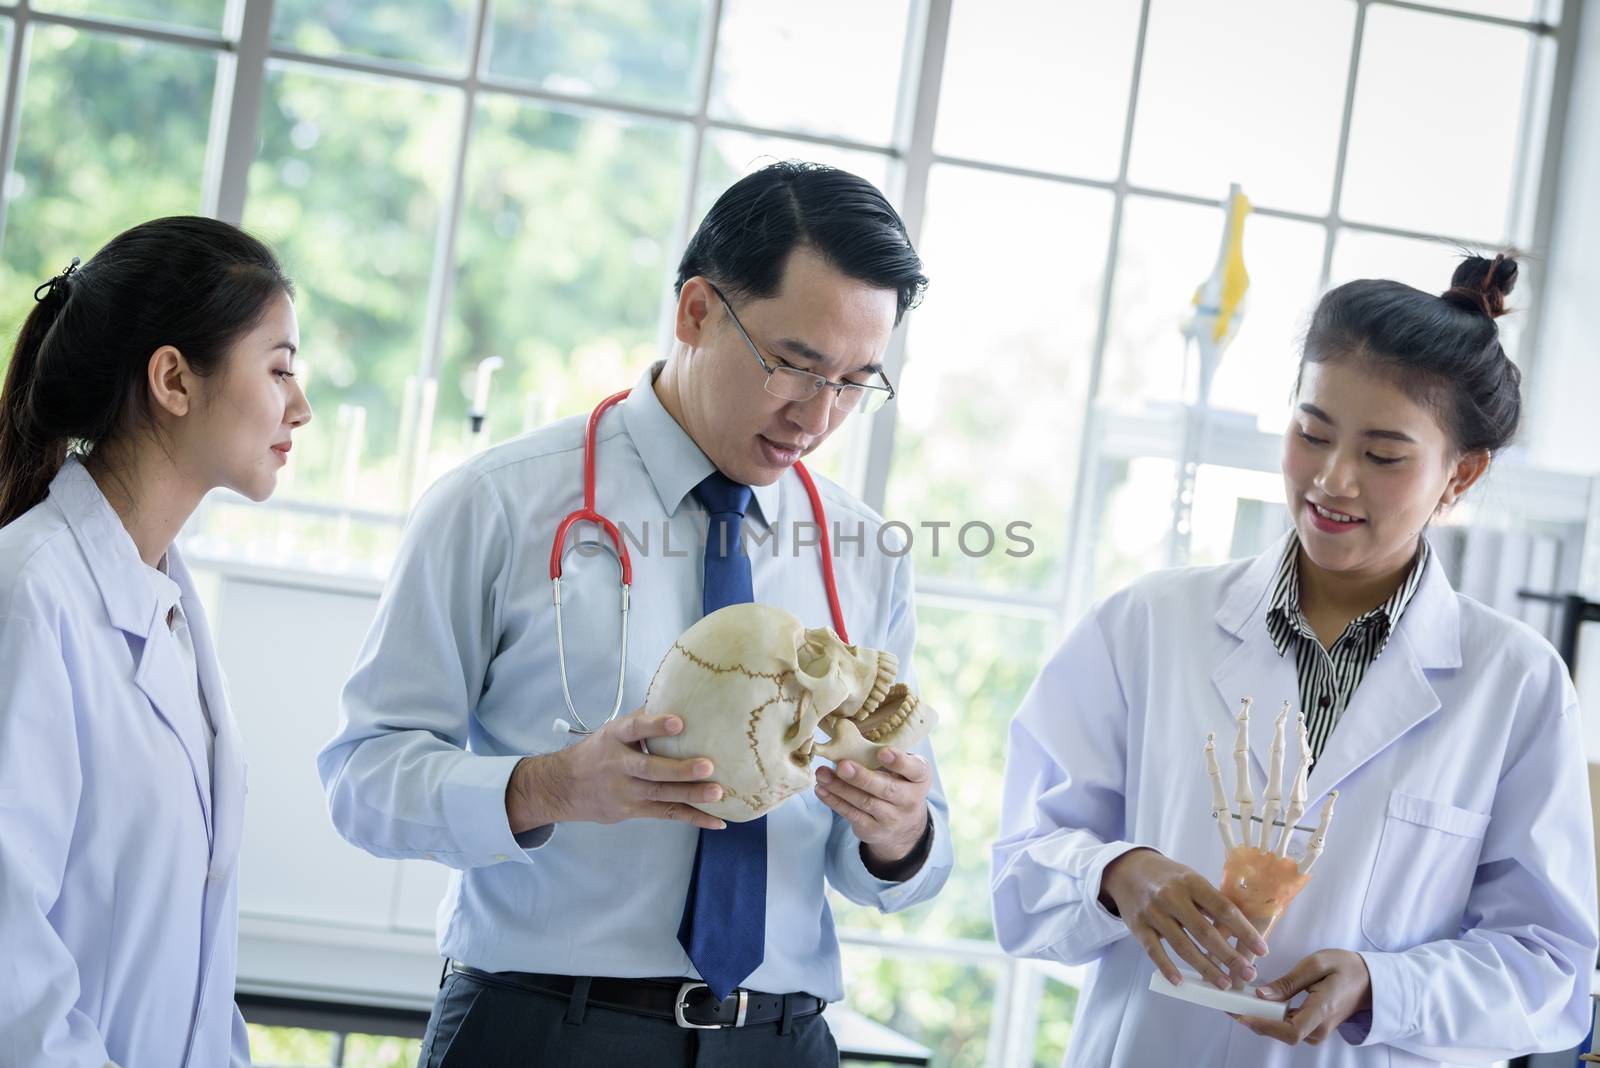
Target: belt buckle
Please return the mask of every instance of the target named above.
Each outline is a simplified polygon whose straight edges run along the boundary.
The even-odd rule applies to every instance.
[[[709,989],[708,983],[696,981],[685,981],[678,989],[674,1003],[674,1019],[677,1026],[685,1029],[708,1030],[724,1029],[728,1027],[740,1028],[745,1025],[748,1007],[748,991],[741,988],[737,990],[738,1004],[736,1020],[731,1024],[712,1023],[708,1024],[699,1024],[688,1021],[684,1014],[688,995],[697,989]]]

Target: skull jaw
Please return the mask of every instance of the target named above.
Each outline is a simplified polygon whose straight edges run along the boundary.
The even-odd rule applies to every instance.
[[[815,754],[835,764],[848,759],[874,771],[880,768],[881,749],[892,746],[906,751],[927,737],[937,723],[937,715],[903,684],[896,684],[872,712],[854,719],[835,713],[818,719],[805,696],[800,697],[799,720],[811,729],[818,725],[831,736],[827,742],[818,744],[811,740],[791,750],[779,767],[766,766],[766,783],[746,791],[723,782],[724,797],[721,801],[696,804],[692,807],[730,822],[744,822],[757,818],[798,793],[807,791],[816,783],[810,762]]]
[[[866,714],[850,718],[840,716],[824,718],[821,729],[830,733],[830,740],[815,747],[815,752],[836,765],[844,760],[850,760],[875,771],[880,767],[879,753],[890,746],[905,751],[927,738],[937,723],[937,715],[931,707],[926,705],[903,684],[895,684],[881,703]]]

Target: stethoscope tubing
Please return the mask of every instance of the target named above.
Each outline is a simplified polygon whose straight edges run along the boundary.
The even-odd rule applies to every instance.
[[[558,718],[553,725],[556,731],[586,737],[599,728],[590,728],[573,704],[566,662],[562,610],[562,574],[565,557],[572,549],[563,549],[573,525],[588,522],[601,528],[611,545],[605,548],[618,563],[620,586],[620,650],[613,706],[601,726],[615,718],[620,711],[625,681],[627,642],[632,580],[631,558],[618,528],[596,508],[596,447],[598,426],[603,414],[626,398],[632,390],[624,390],[604,398],[592,411],[586,423],[583,456],[583,505],[566,516],[558,526],[551,552],[550,569],[559,671],[564,701],[572,721]],[[826,513],[814,481],[803,464],[797,461],[793,467],[808,495],[819,534],[819,546],[825,591],[836,633],[847,645],[849,641],[835,579]]]

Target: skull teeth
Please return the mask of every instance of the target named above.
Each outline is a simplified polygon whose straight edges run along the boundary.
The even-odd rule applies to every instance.
[[[891,716],[863,732],[863,738],[872,742],[883,742],[901,729],[918,707],[919,699],[902,685],[895,688],[900,691],[896,696],[900,699],[900,703]]]
[[[895,677],[898,672],[898,658],[894,653],[880,650],[876,676],[871,690],[859,709],[851,718],[859,721],[875,713],[887,698],[894,684]]]

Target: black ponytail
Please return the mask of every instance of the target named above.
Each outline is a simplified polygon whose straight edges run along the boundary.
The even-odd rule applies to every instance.
[[[31,397],[39,356],[66,296],[67,285],[58,279],[43,298],[31,309],[19,333],[0,395],[0,526],[6,524],[43,498],[53,477],[66,459],[67,439],[51,437],[47,428],[39,426],[33,413]]]
[[[1502,348],[1495,319],[1507,312],[1506,301],[1518,278],[1517,260],[1507,254],[1493,257],[1467,256],[1454,272],[1448,289],[1437,297],[1390,280],[1359,280],[1337,287],[1324,296],[1314,313],[1304,347],[1301,365],[1358,356],[1393,376],[1408,395],[1435,408],[1456,447],[1462,452],[1497,451],[1513,440],[1521,420],[1521,373]]]
[[[163,345],[176,347],[194,372],[205,377],[220,369],[232,343],[259,323],[273,297],[293,293],[293,286],[268,246],[229,224],[195,215],[155,219],[119,234],[84,265],[70,267],[35,290],[36,303],[18,335],[0,399],[0,527],[42,501],[70,449],[88,453],[151,415],[145,379],[150,356]]]

